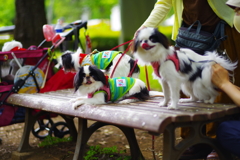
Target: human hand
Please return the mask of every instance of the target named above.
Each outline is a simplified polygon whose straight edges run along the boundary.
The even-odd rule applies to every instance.
[[[146,28],[145,26],[141,26],[135,33],[133,39],[133,41],[129,43],[130,49],[132,53],[134,49],[133,50],[134,46],[133,48],[134,45],[134,42],[138,34],[141,29]]]
[[[222,89],[223,85],[230,82],[229,79],[229,75],[227,70],[222,67],[222,66],[218,64],[214,64],[212,67],[212,81],[218,88]]]
[[[235,10],[236,15],[239,16],[240,16],[240,8],[238,7],[236,7]]]
[[[133,39],[135,39],[141,29],[146,28],[145,26],[141,26],[135,33]]]

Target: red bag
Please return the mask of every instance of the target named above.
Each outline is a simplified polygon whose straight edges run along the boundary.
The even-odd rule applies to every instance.
[[[50,91],[54,91],[58,90],[63,89],[73,88],[73,80],[76,73],[68,72],[66,73],[61,69],[47,81],[44,88],[40,90],[40,93],[42,93]]]

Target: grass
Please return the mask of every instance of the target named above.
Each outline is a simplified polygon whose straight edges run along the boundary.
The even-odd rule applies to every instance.
[[[84,157],[84,160],[130,160],[131,158],[130,156],[124,155],[126,152],[126,150],[120,150],[119,152],[116,146],[110,147],[105,147],[103,148],[99,146],[101,145],[97,145],[95,146],[90,146],[86,153]],[[72,141],[72,137],[62,138],[47,136],[47,137],[37,145],[40,147],[49,147],[55,145],[56,145],[59,143]]]
[[[47,147],[63,142],[68,142],[72,141],[72,137],[63,138],[53,137],[51,136],[47,136],[47,137],[37,145],[40,147]]]
[[[100,145],[95,145],[97,146],[90,146],[89,150],[86,153],[86,157],[85,155],[84,160],[129,160],[132,158],[129,156],[124,155],[125,152],[126,154],[126,150],[124,150],[118,151],[117,147],[115,146],[111,147],[107,147],[101,148]]]

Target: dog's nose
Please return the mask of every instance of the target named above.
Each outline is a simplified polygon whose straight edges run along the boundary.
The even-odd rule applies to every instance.
[[[147,43],[148,41],[149,40],[144,40],[144,43]]]

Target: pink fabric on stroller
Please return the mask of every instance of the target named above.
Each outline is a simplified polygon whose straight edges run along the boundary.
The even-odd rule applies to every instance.
[[[58,90],[63,89],[73,88],[73,80],[76,73],[68,72],[66,73],[62,70],[64,69],[61,69],[47,81],[45,87],[39,91],[41,92],[39,93],[42,93],[50,91],[54,91]]]

